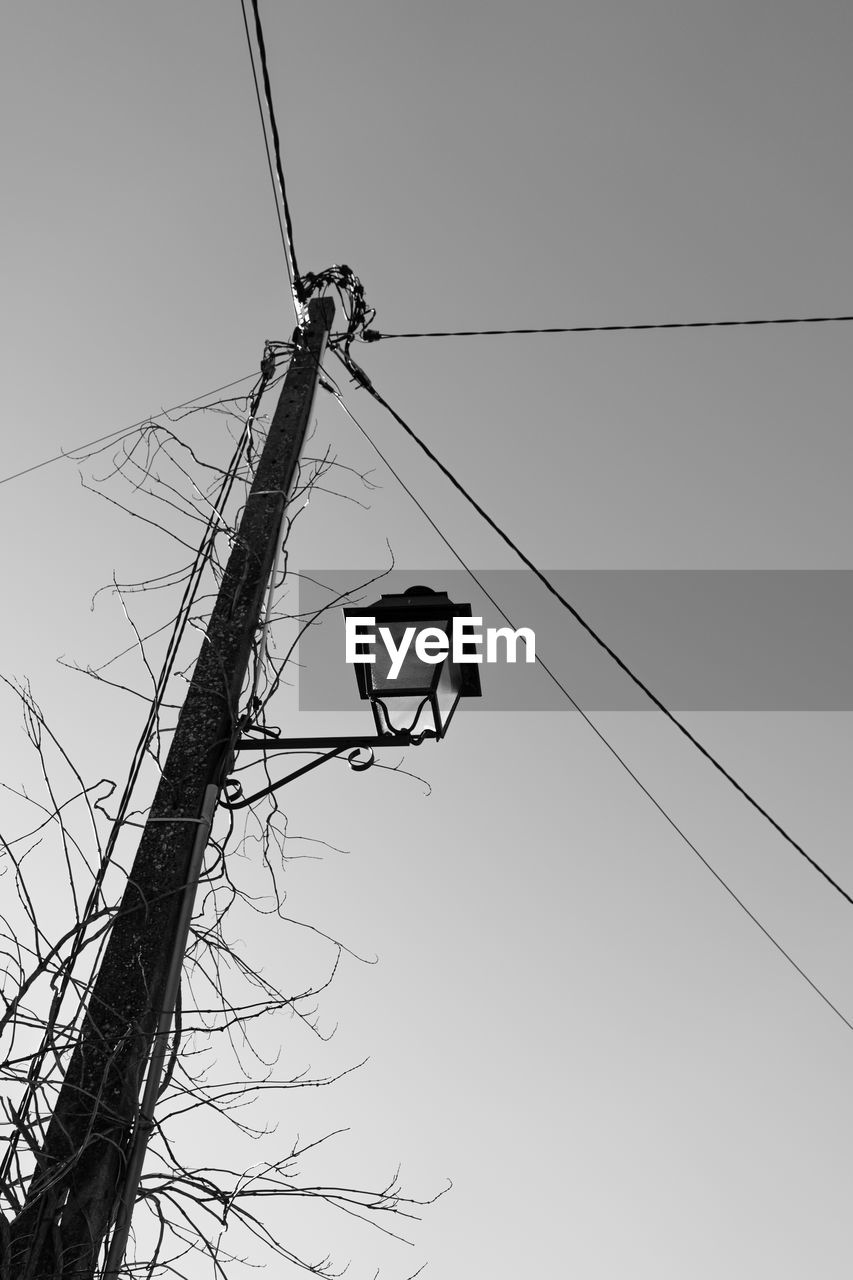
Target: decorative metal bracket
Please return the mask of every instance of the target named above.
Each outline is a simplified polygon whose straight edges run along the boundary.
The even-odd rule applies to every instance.
[[[345,738],[323,737],[284,739],[274,734],[261,737],[240,737],[234,751],[288,752],[292,754],[320,751],[320,755],[284,777],[247,797],[243,795],[242,783],[233,776],[225,781],[220,803],[230,811],[243,808],[348,751],[348,762],[354,771],[366,771],[375,762],[374,747],[405,747],[419,744],[421,738],[404,733],[394,735],[350,736]],[[366,758],[359,758],[359,752],[367,752]]]

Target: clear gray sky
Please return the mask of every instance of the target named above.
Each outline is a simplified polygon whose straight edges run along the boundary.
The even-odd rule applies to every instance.
[[[455,1182],[387,1274],[428,1261],[434,1278],[548,1276],[668,1280],[849,1275],[853,1037],[741,912],[575,714],[460,713],[449,740],[407,761],[433,788],[384,774],[315,776],[287,794],[292,828],[350,851],[293,869],[293,906],[380,963],[346,968],[326,1007],[339,1028],[335,1061],[371,1055],[366,1068],[321,1100],[298,1097],[282,1129],[349,1123],[341,1165],[377,1180],[400,1159],[413,1192]],[[623,323],[853,312],[850,44],[853,10],[836,0],[620,0],[291,5],[265,0],[263,11],[301,269],[351,264],[384,331]],[[256,369],[265,338],[289,338],[293,320],[238,1],[106,3],[16,5],[4,16],[0,60],[3,131],[3,476]],[[848,569],[851,565],[850,327],[828,326],[406,341],[358,348],[376,385],[540,564],[557,569]],[[115,611],[88,608],[95,589],[164,555],[153,532],[113,517],[63,461],[0,487],[4,575],[0,671],[30,678],[47,711],[92,767],[108,771],[139,730],[137,705],[93,711],[86,682],[54,664],[60,653],[93,662],[125,634]],[[655,714],[606,712],[596,722],[707,859],[852,1021],[853,912]],[[686,713],[687,722],[840,881],[853,886],[847,799],[853,755],[846,713]],[[369,513],[328,500],[301,519],[293,568],[383,564],[387,537],[401,566],[453,568],[453,559],[380,467]],[[472,565],[514,569],[512,557],[365,394],[347,387],[347,402]],[[368,448],[329,398],[319,404],[318,431],[351,466],[373,466]],[[570,687],[579,632],[553,610],[543,621],[539,647]],[[20,733],[6,704],[0,755],[7,776],[19,776]],[[373,1276],[374,1237],[364,1232],[351,1275]]]

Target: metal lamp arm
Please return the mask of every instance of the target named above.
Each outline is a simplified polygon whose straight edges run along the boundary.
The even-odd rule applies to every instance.
[[[275,782],[247,797],[243,797],[242,784],[234,776],[226,780],[220,803],[229,810],[240,809],[277,790],[348,750],[354,755],[361,750],[369,750],[369,757],[364,761],[349,760],[351,767],[358,771],[364,771],[374,763],[373,748],[378,747],[404,747],[418,744],[420,740],[407,733],[392,736],[353,736],[345,738],[324,737],[285,739],[270,735],[264,738],[239,738],[235,751],[289,752],[295,754],[310,750],[322,750],[322,754]]]

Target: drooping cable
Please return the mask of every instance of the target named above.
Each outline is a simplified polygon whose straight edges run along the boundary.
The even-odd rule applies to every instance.
[[[779,835],[852,906],[853,898],[816,859],[811,856],[805,849],[735,777],[665,704],[601,636],[502,527],[490,515],[414,430],[393,408],[376,389],[370,379],[351,357],[342,355],[336,347],[332,349],[356,381],[376,399],[436,466],[478,514],[627,677],[714,768],[776,831]]]
[[[764,326],[799,325],[836,323],[853,321],[853,315],[816,316],[675,322],[663,322],[555,327],[497,329],[385,333],[367,328],[359,336],[364,342],[375,342],[396,339],[526,335],[610,332]]]
[[[223,385],[147,417],[131,425],[117,429],[100,437],[53,456],[0,479],[0,484],[4,484],[14,479],[21,477],[60,460],[74,460],[72,456],[96,445],[113,440],[118,443],[124,438],[144,429],[154,422],[158,417],[165,416],[209,398],[252,378],[257,378],[257,373],[253,372]]]
[[[774,947],[847,1028],[853,1031],[853,1024],[804,970],[752,911],[703,854],[658,800],[588,714],[582,708],[561,680],[537,652],[536,661],[571,706],[582,718],[612,756],[654,806],[669,825],[738,906],[758,928]],[[333,387],[333,393],[341,407],[447,548],[510,628],[516,630],[514,622],[446,536],[367,431],[351,412],[338,389]]]

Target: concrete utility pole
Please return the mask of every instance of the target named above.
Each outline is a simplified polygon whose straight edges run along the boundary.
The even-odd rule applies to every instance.
[[[296,331],[293,355],[168,756],[67,1071],[24,1206],[11,1226],[10,1280],[88,1280],[96,1275],[99,1252],[118,1208],[118,1221],[106,1268],[114,1274],[121,1262],[162,1068],[201,863],[220,790],[231,764],[240,700],[289,493],[309,421],[321,361],[335,311],[331,299],[311,300],[306,327]]]

